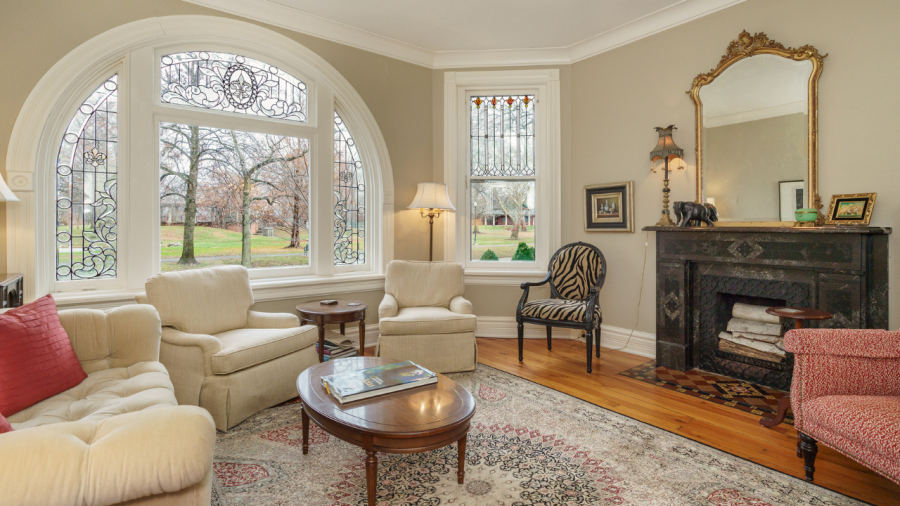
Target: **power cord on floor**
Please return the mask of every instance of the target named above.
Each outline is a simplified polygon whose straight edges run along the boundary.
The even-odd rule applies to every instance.
[[[646,267],[646,263],[649,246],[649,231],[647,231],[647,235],[645,239],[645,247],[641,279],[639,291],[639,298],[637,308],[636,322],[629,335],[624,345],[620,348],[609,348],[618,351],[624,350],[628,346],[633,335],[640,322],[640,312]]]
[[[639,298],[637,306],[636,324],[631,330],[625,344],[620,348],[607,348],[616,351],[622,351],[629,345],[634,333],[639,325],[640,319],[640,311],[646,268],[646,263],[649,246],[649,230],[647,233],[645,240],[645,247],[642,270],[641,280],[639,290]],[[584,342],[587,338],[583,330],[578,336],[576,340]],[[599,328],[597,332],[602,332]]]

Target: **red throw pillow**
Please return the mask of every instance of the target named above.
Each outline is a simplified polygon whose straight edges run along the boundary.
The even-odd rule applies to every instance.
[[[14,414],[38,402],[76,386],[87,377],[79,362],[68,337],[60,322],[53,297],[48,295],[33,302],[0,315],[0,413]]]
[[[12,432],[14,429],[4,416],[0,412],[0,434],[2,434],[8,432]]]

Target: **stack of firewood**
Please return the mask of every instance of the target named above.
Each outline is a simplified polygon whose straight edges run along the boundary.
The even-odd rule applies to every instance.
[[[727,324],[727,330],[719,333],[719,350],[774,362],[782,362],[785,358],[785,354],[783,342],[783,329],[780,318],[766,313],[767,306],[758,306],[740,303],[735,303],[732,312],[732,317]]]

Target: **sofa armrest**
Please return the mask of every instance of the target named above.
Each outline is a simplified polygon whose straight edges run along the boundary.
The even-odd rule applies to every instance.
[[[212,418],[205,409],[187,406],[165,406],[114,416],[98,421],[80,421],[51,424],[0,435],[0,485],[4,504],[37,504],[49,506],[80,504],[106,506],[153,495],[174,492],[199,484],[207,475],[212,465],[216,433]]]
[[[267,313],[250,310],[248,313],[248,319],[247,328],[268,329],[292,328],[301,326],[298,316],[287,313]]]
[[[451,299],[449,306],[450,311],[458,314],[462,314],[469,315],[474,314],[473,307],[472,303],[466,299],[461,296],[456,296]]]
[[[806,355],[820,355],[888,359],[900,359],[900,332],[872,329],[796,329],[788,332],[784,339],[785,350],[795,354]]]
[[[394,296],[386,293],[384,298],[380,304],[378,312],[379,314],[379,319],[384,318],[396,317],[399,311],[399,306],[398,302]]]
[[[814,399],[826,396],[855,395],[868,396],[900,396],[900,333],[881,330],[835,329],[796,329],[788,332],[785,337],[785,350],[795,354],[791,394],[791,402],[795,417],[795,428],[803,431],[806,421],[805,404]]]
[[[198,406],[200,401],[200,393],[205,378],[213,375],[212,366],[212,356],[221,351],[221,342],[215,337],[210,335],[186,333],[170,327],[163,327],[162,332],[162,341],[160,347],[160,361],[167,369],[175,391],[175,395],[179,405],[189,405]]]

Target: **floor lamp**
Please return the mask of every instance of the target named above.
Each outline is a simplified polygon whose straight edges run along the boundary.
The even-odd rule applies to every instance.
[[[450,201],[447,188],[445,184],[433,183],[418,183],[417,192],[413,201],[408,207],[408,209],[419,209],[421,216],[429,218],[429,261],[433,261],[433,228],[434,218],[440,216],[444,210],[456,210]]]

